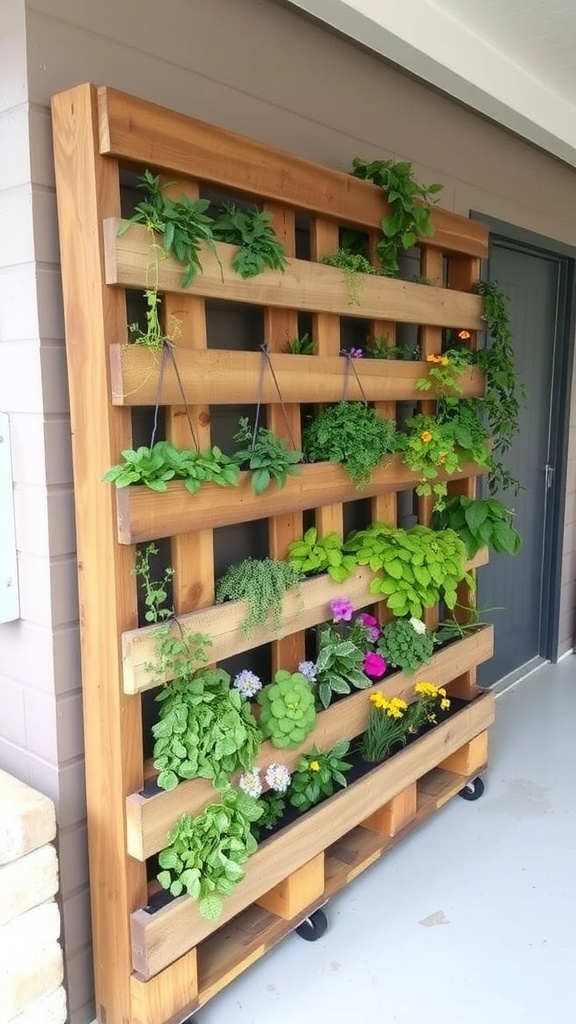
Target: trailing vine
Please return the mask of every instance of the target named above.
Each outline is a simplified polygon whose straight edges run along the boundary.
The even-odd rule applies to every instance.
[[[302,580],[302,572],[287,563],[266,558],[260,560],[249,558],[230,566],[218,581],[216,588],[216,602],[221,603],[226,600],[246,602],[247,614],[240,627],[245,634],[250,634],[255,628],[264,626],[270,619],[275,630],[279,631],[281,623],[281,603],[286,592]]]
[[[346,248],[339,248],[335,253],[326,255],[319,261],[326,265],[342,270],[346,283],[350,305],[360,305],[361,274],[377,275],[380,271],[368,261],[365,255],[353,252]]]

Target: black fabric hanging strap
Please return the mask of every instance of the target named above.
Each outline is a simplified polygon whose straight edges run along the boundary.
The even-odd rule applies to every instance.
[[[163,385],[164,375],[167,363],[170,358],[173,365],[188,423],[193,443],[196,451],[199,451],[199,446],[197,438],[189,411],[187,400],[179,371],[173,349],[173,344],[168,338],[164,338],[163,342],[157,391],[154,411],[153,426],[150,444],[150,448],[154,446],[158,423],[158,414]]]
[[[259,424],[259,420],[261,411],[264,374],[267,366],[271,374],[285,419],[288,436],[293,450],[296,450],[287,410],[280,389],[276,374],[273,367],[268,347],[265,341],[260,347],[262,358],[260,365],[260,370],[258,390],[258,397],[255,422],[252,439],[252,450],[254,450]]]
[[[350,372],[352,372],[356,380],[365,405],[367,406],[368,402],[361,382],[355,366],[355,358],[350,351],[343,350],[340,354],[346,357],[344,377],[342,401],[347,401],[347,396]]]

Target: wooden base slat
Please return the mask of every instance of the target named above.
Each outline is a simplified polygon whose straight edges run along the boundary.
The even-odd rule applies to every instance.
[[[469,776],[481,769],[488,762],[488,731],[478,735],[458,751],[443,761],[439,767],[451,772],[465,776]]]
[[[258,520],[286,512],[337,504],[385,493],[413,488],[421,478],[403,465],[399,455],[393,455],[386,464],[375,469],[370,480],[360,491],[341,466],[328,463],[307,464],[302,466],[300,475],[290,477],[283,489],[272,483],[260,496],[253,493],[248,473],[241,473],[239,486],[231,489],[208,483],[195,495],[191,495],[181,482],[169,483],[166,492],[158,493],[144,486],[132,486],[116,490],[119,544],[141,543],[198,529],[213,528]],[[468,475],[484,475],[486,470],[475,463],[466,462],[460,473]],[[228,494],[229,500],[222,501],[222,491]],[[440,474],[439,479],[449,479],[448,475]]]
[[[266,893],[259,897],[256,902],[271,913],[286,920],[290,920],[304,911],[306,907],[321,897],[324,891],[324,852],[321,852]]]
[[[322,264],[287,258],[285,272],[267,269],[254,278],[244,279],[230,267],[236,248],[225,243],[215,243],[215,250],[203,243],[199,254],[202,270],[187,289],[182,289],[182,266],[171,257],[159,261],[157,277],[159,291],[198,295],[202,297],[317,313],[321,312],[366,319],[383,318],[402,323],[420,323],[446,327],[455,325],[472,330],[483,330],[483,301],[478,295],[448,290],[376,275],[357,275],[358,303],[351,303],[348,284],[341,270]],[[117,236],[122,221],[110,218],[104,225],[106,284],[144,290],[147,286],[150,264],[150,235],[143,225],[133,225],[124,234]]]
[[[363,827],[382,835],[393,836],[403,828],[415,817],[417,809],[417,786],[415,782],[402,791],[381,808],[362,822]]]
[[[322,749],[329,749],[341,738],[353,739],[365,729],[368,712],[368,698],[371,693],[380,692],[388,697],[397,696],[410,700],[413,696],[415,683],[425,675],[439,685],[449,686],[452,678],[466,670],[470,666],[487,660],[493,654],[493,626],[488,626],[472,636],[451,645],[434,656],[432,662],[413,674],[397,673],[372,687],[355,693],[318,714],[314,730],[298,748],[282,751],[282,761],[292,771],[301,755],[315,745]],[[127,848],[130,855],[139,861],[150,857],[165,845],[168,833],[177,818],[184,813],[199,814],[207,804],[215,800],[215,791],[209,781],[200,779],[181,782],[173,791],[160,791],[148,797],[136,792],[128,797],[126,803],[127,835]],[[268,740],[260,748],[257,764],[263,768],[278,760],[278,751]]]
[[[133,974],[130,979],[131,1011],[131,1024],[170,1024],[170,1019],[177,1018],[177,1024],[182,1020],[183,1011],[192,1012],[198,1005],[198,978],[196,949],[192,949],[153,978],[146,981]]]

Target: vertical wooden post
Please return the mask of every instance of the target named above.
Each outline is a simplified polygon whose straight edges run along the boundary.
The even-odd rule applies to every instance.
[[[125,797],[141,787],[143,779],[142,724],[140,697],[123,695],[119,634],[138,625],[134,575],[134,549],[116,544],[115,491],[102,482],[102,474],[117,461],[121,450],[132,445],[130,411],[112,406],[107,345],[126,339],[127,325],[124,290],[106,288],[103,264],[102,219],[120,215],[119,176],[116,161],[99,156],[98,103],[96,87],[80,86],[53,99],[54,138],[71,414],[78,546],[87,796],[90,879],[97,1012],[99,1021],[122,1023],[131,1019],[130,998],[131,951],[129,913],[146,903],[146,866],[127,857],[125,842]]]

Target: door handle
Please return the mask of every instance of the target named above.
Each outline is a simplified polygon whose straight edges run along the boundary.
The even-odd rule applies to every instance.
[[[555,467],[549,464],[545,465],[545,484],[546,490],[550,490],[553,487],[555,471]]]

